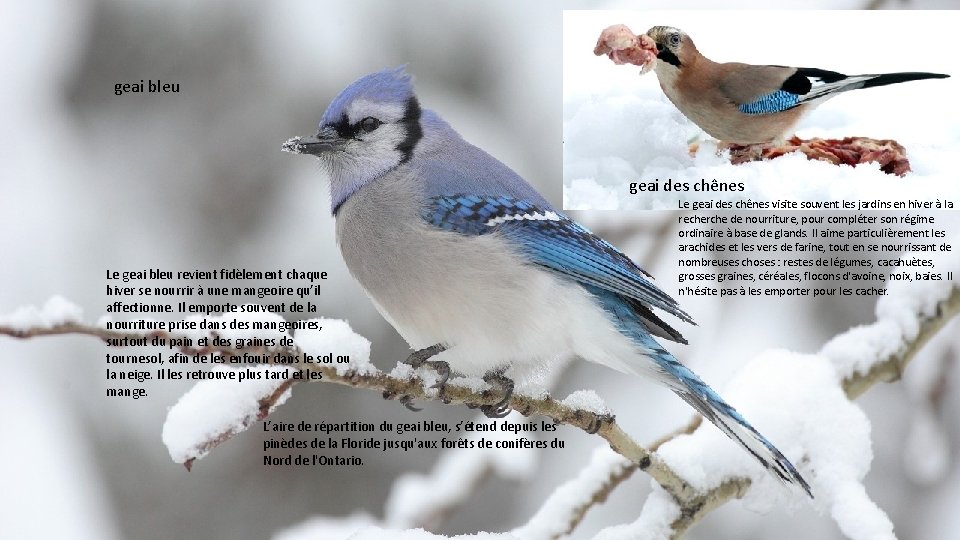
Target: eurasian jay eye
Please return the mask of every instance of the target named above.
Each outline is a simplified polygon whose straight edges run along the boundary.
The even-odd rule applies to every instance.
[[[722,141],[740,144],[779,142],[792,134],[792,130],[803,114],[828,99],[846,91],[881,86],[915,80],[950,77],[944,74],[917,72],[851,75],[815,68],[803,68],[769,65],[754,65],[736,62],[722,63],[713,62],[700,53],[690,36],[675,27],[655,26],[645,33],[656,43],[655,71],[665,94],[680,111],[708,134]]]

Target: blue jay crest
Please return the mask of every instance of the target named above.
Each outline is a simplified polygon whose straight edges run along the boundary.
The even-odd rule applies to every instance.
[[[395,68],[378,71],[362,77],[347,87],[330,103],[321,120],[320,125],[335,123],[346,114],[347,107],[358,99],[380,104],[395,104],[403,107],[414,95],[412,76],[405,72],[405,64]]]

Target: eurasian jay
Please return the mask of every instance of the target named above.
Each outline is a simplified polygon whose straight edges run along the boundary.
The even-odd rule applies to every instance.
[[[823,69],[713,62],[701,54],[690,37],[680,29],[664,26],[655,26],[646,32],[656,45],[656,73],[664,93],[683,114],[711,136],[723,141],[739,144],[779,142],[792,134],[792,129],[803,114],[824,101],[843,92],[915,80],[950,77],[944,74],[917,72],[881,74],[847,75]]]

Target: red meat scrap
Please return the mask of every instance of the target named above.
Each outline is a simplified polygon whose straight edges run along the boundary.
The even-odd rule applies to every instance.
[[[595,55],[607,55],[616,65],[630,64],[642,67],[641,74],[645,73],[654,67],[657,54],[657,49],[654,40],[645,34],[635,35],[626,25],[618,24],[604,29],[601,33],[594,50]]]
[[[830,139],[814,138],[806,140],[794,136],[781,145],[765,144],[740,145],[728,143],[720,143],[718,150],[729,150],[731,163],[736,164],[774,159],[790,153],[801,152],[809,159],[821,160],[837,165],[844,164],[854,166],[866,163],[878,163],[884,173],[902,176],[911,171],[905,148],[895,140],[880,140],[863,137],[848,137],[841,139]],[[696,152],[696,145],[691,145],[691,153]]]

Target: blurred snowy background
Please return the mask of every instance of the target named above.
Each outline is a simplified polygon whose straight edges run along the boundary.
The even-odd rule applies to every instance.
[[[334,244],[326,187],[312,162],[279,153],[280,144],[290,136],[310,134],[327,103],[350,81],[373,70],[408,62],[424,106],[437,110],[466,137],[516,169],[556,203],[561,201],[561,8],[625,7],[628,2],[491,1],[471,4],[448,1],[190,2],[44,1],[3,6],[0,147],[0,224],[6,232],[0,241],[0,313],[60,294],[84,307],[90,321],[105,312],[105,269],[291,268],[329,271],[332,277],[316,300],[323,316],[343,318],[373,343],[373,361],[385,369],[408,353],[406,345],[381,318],[349,276]],[[265,538],[314,516],[381,515],[394,480],[405,473],[430,471],[440,452],[368,453],[364,469],[262,467],[262,434],[255,429],[227,443],[189,472],[172,463],[159,439],[166,411],[190,384],[152,384],[148,400],[105,399],[104,346],[90,338],[54,338],[22,342],[0,338],[0,404],[6,412],[0,455],[0,538]],[[860,401],[873,423],[875,463],[866,485],[906,538],[944,538],[958,530],[955,502],[959,499],[956,343],[940,342],[908,372],[906,383],[876,388]],[[744,361],[769,346],[812,352],[837,332],[873,319],[871,299],[815,302],[682,300],[700,326],[682,329],[693,345],[672,349],[718,389]],[[523,524],[550,492],[586,461],[600,440],[561,426],[567,450],[541,454],[532,478],[521,484],[494,478],[438,528],[446,534],[506,529]],[[624,428],[642,442],[652,440],[686,422],[693,414],[683,402],[649,382],[575,362],[560,381],[556,396],[591,387],[606,399]],[[319,384],[299,386],[274,418],[291,421],[473,419],[467,409],[428,404],[419,416],[369,393]],[[649,268],[667,291],[676,291],[675,214],[579,213],[577,217]],[[835,538],[840,534],[829,518],[805,511],[758,516],[733,502],[690,533],[691,538]],[[589,516],[575,537],[588,538],[601,527],[634,519],[650,482],[639,473]],[[154,78],[181,84],[179,95],[113,94],[113,84]],[[931,37],[922,28],[883,36],[881,59],[893,48],[921,51]],[[594,58],[600,67],[635,78],[628,69]],[[917,473],[917,458],[926,464],[932,450],[940,459]],[[908,4],[936,8],[935,1]]]
[[[866,200],[959,198],[960,186],[956,181],[956,157],[960,144],[960,108],[943,106],[960,93],[960,60],[954,51],[953,37],[960,18],[958,11],[837,11],[569,11],[564,13],[564,204],[567,209],[638,209],[677,208],[676,200],[739,199],[839,200],[856,197]],[[802,138],[839,138],[854,136],[896,140],[905,147],[913,170],[903,178],[885,174],[873,163],[853,168],[809,160],[799,153],[766,162],[731,165],[726,157],[718,156],[713,140],[680,113],[661,91],[655,72],[641,76],[639,66],[618,65],[591,52],[602,29],[614,24],[625,24],[638,35],[659,24],[684,29],[704,56],[718,62],[739,62],[822,68],[848,74],[918,71],[951,74],[950,79],[912,82],[843,94],[820,105],[799,122],[795,133]],[[631,195],[627,189],[628,182],[652,182],[658,179],[695,183],[701,179],[746,183],[745,192],[707,193],[650,192]],[[692,158],[687,151],[689,140],[710,140]]]

